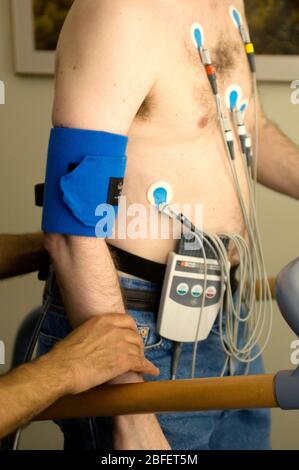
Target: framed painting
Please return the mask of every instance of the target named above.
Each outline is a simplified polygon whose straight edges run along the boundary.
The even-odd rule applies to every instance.
[[[11,0],[14,43],[14,52],[15,68],[17,73],[32,74],[40,74],[51,75],[54,73],[55,51],[59,34],[66,16],[74,0]]]
[[[245,0],[245,5],[252,38],[257,52],[258,78],[263,81],[292,81],[299,78],[299,0]]]
[[[253,41],[256,46],[258,69],[258,78],[262,81],[292,81],[299,78],[299,0],[245,0],[245,4]],[[60,31],[66,16],[74,0],[11,0],[13,21],[15,61],[15,65],[17,73],[42,74],[54,74],[54,53]]]

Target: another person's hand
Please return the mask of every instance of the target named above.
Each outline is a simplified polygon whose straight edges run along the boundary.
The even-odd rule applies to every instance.
[[[128,372],[136,372],[141,374],[159,376],[159,370],[144,357],[144,349],[143,342],[139,335],[134,321],[128,314],[109,314],[94,317],[75,330],[66,338],[57,344],[48,355],[52,362],[54,370],[58,366],[58,371],[61,375],[61,380],[66,381],[68,393],[77,394],[109,381]]]

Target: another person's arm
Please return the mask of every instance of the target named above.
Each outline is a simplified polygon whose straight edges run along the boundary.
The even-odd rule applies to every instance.
[[[54,347],[52,351],[31,363],[21,366],[0,379],[0,438],[14,431],[17,427],[21,427],[62,396],[69,394],[77,394],[104,383],[121,374],[132,371],[154,375],[159,375],[159,370],[144,358],[143,344],[133,320],[127,315],[120,315],[110,314],[91,319]]]
[[[272,122],[267,117],[263,111],[260,99],[258,105],[259,146],[259,153],[257,175],[259,183],[271,189],[299,200],[299,147],[294,143],[281,131],[277,125]],[[243,0],[243,14],[246,14]]]
[[[53,120],[55,126],[67,127],[110,132],[123,135],[127,135],[131,125],[143,101],[157,80],[159,59],[161,46],[155,33],[154,22],[157,3],[144,0],[120,0],[116,2],[109,0],[76,0],[62,31],[57,51],[56,84]],[[73,325],[80,324],[90,317],[113,311],[120,313],[125,312],[116,271],[105,240],[49,234],[46,237],[46,246],[53,260],[58,281],[69,317]],[[154,415],[146,416],[115,418],[115,445],[117,449],[135,448],[150,449],[168,449],[169,446]],[[141,377],[135,374],[125,377],[119,381],[141,381]]]
[[[271,189],[294,198],[299,199],[299,147],[292,142],[279,128],[279,127],[266,118],[261,109],[260,111],[259,118],[260,132],[259,154],[258,167],[258,182]]]
[[[35,234],[14,235],[6,234],[0,235],[0,279],[3,279],[33,272],[39,270],[42,266],[43,262],[45,262],[47,255],[43,245],[43,233],[37,233]]]

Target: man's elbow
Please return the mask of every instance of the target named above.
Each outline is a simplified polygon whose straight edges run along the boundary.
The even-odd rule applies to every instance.
[[[96,249],[99,250],[101,246],[101,243],[106,244],[106,240],[93,237],[87,237],[79,236],[67,235],[56,233],[44,233],[44,247],[54,262],[59,262],[63,257],[66,252],[73,256],[77,255],[83,251]]]
[[[51,257],[53,259],[57,258],[61,252],[65,250],[67,246],[70,242],[71,237],[68,235],[61,234],[55,233],[45,233],[44,236],[44,247]]]

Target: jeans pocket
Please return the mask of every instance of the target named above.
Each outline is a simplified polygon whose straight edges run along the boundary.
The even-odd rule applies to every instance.
[[[129,310],[128,312],[134,319],[140,335],[143,341],[145,350],[147,352],[158,350],[166,346],[167,341],[158,334],[157,330],[156,317],[156,313],[152,312],[135,310]]]
[[[51,299],[50,302],[46,302],[44,305],[44,309],[46,309],[46,313],[41,329],[39,336],[38,350],[37,351],[38,355],[44,354],[48,352],[52,349],[55,344],[67,336],[71,333],[72,329],[71,325],[70,325],[66,316],[60,309],[58,310],[56,306],[52,304]]]
[[[40,332],[38,346],[37,355],[40,356],[45,354],[49,352],[55,345],[57,343],[63,339],[61,338],[57,338],[57,337]]]
[[[143,341],[144,346],[145,350],[153,349],[158,348],[161,346],[163,340],[162,340],[161,336],[157,333],[155,319],[156,315],[152,312],[145,312],[138,310],[129,310],[128,312],[130,316],[134,319],[139,332],[140,336]]]

